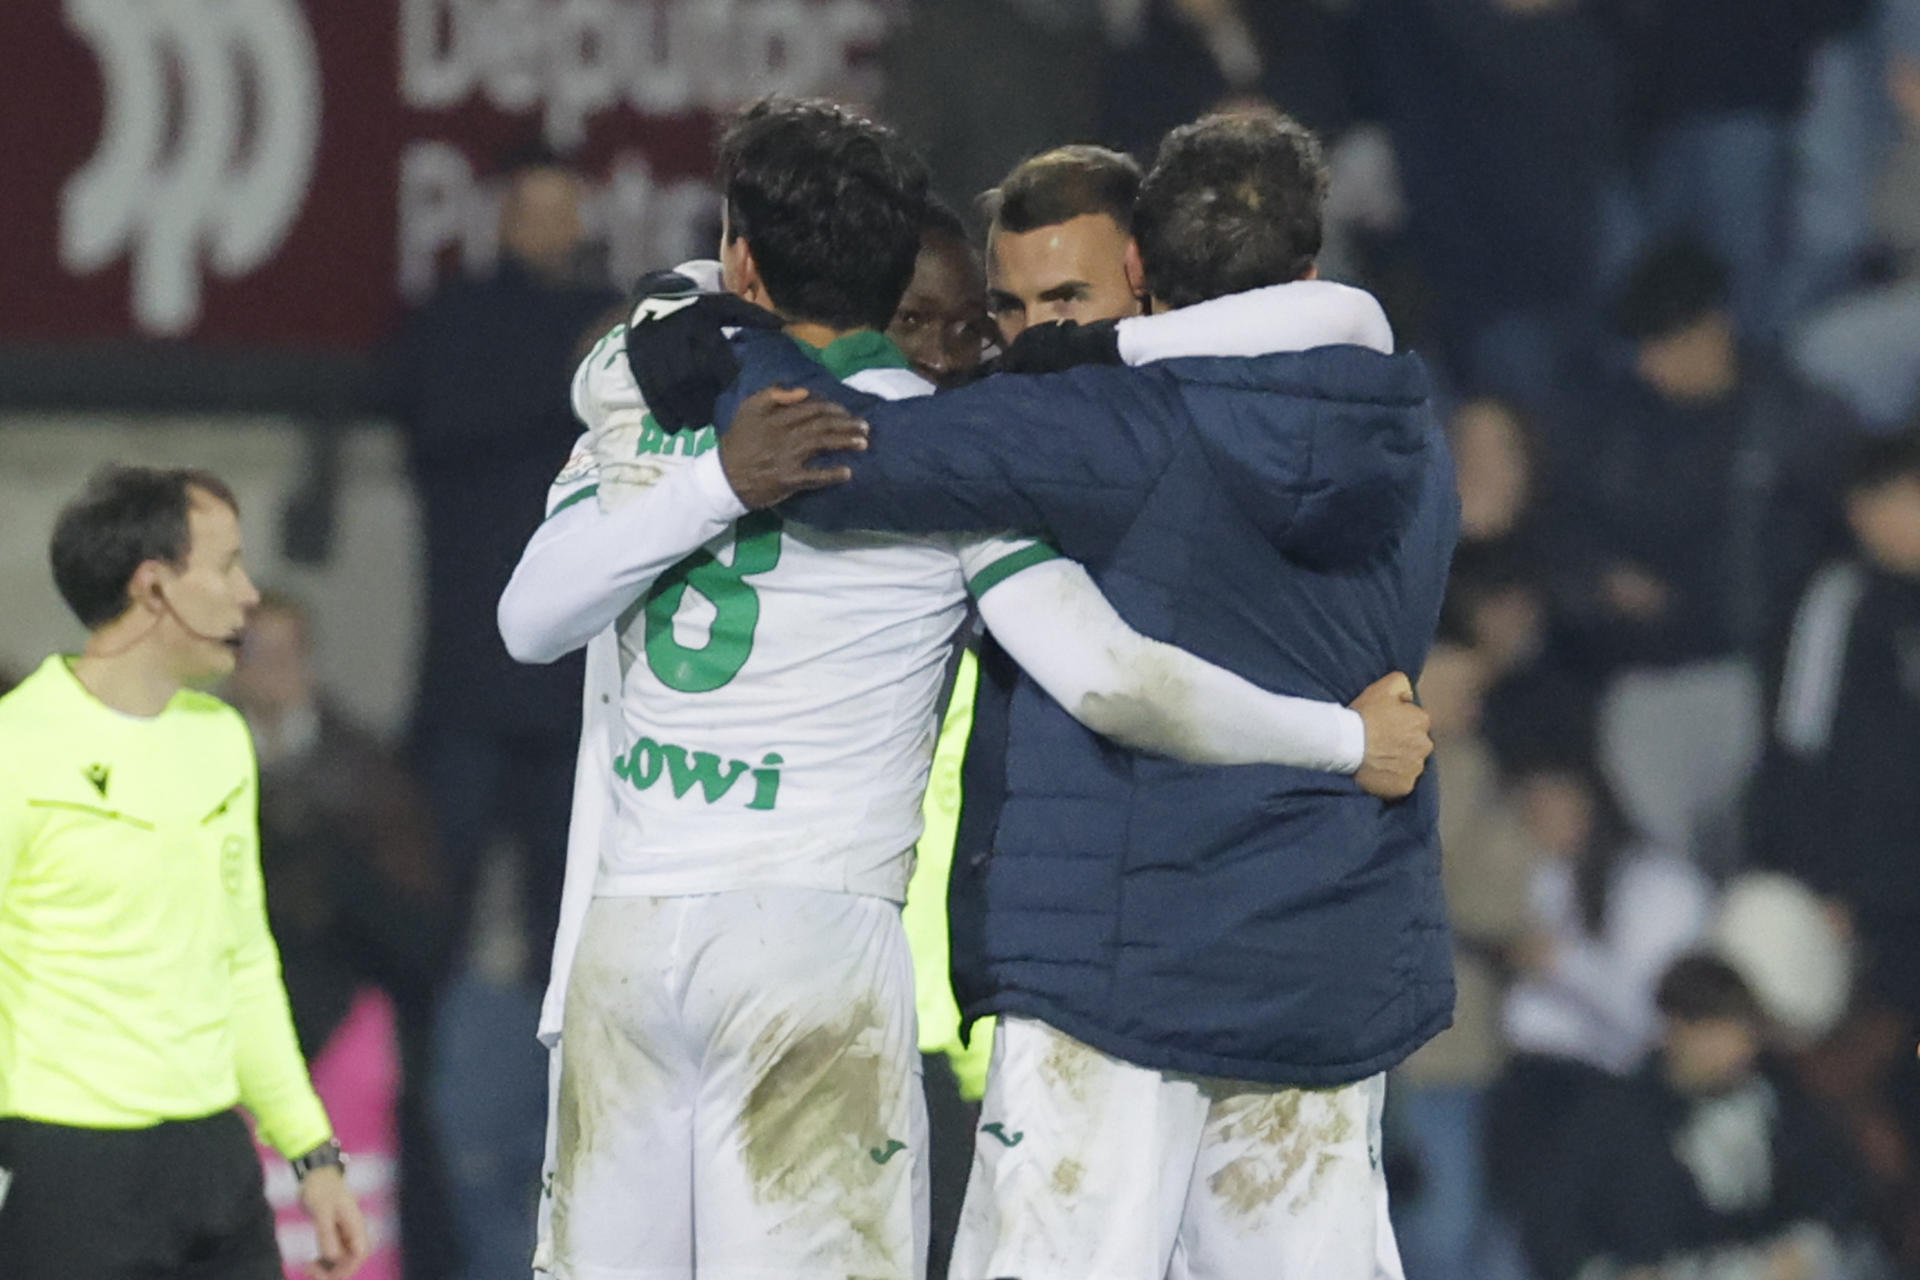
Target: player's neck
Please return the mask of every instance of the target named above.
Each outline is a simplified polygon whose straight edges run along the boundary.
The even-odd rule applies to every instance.
[[[137,639],[133,627],[115,623],[92,634],[84,652],[72,662],[72,671],[83,688],[102,704],[125,715],[148,718],[160,715],[183,686],[156,637],[149,635]]]
[[[820,350],[824,350],[838,340],[851,334],[868,331],[863,328],[838,330],[829,326],[812,322],[797,321],[787,325],[783,331],[790,337]]]

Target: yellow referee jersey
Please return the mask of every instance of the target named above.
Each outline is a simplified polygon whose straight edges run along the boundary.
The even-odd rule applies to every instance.
[[[0,702],[0,1114],[80,1127],[129,1128],[200,1116],[242,1104],[254,1115],[264,1139],[288,1157],[303,1154],[332,1136],[294,1037],[277,954],[266,920],[258,850],[257,770],[247,729],[238,713],[211,696],[184,691],[151,720],[120,714],[94,699],[57,655]]]

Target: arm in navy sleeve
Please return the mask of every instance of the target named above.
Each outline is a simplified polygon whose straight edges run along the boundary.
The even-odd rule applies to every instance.
[[[796,497],[781,505],[782,515],[819,528],[913,533],[1018,531],[1048,538],[1068,555],[1082,560],[1102,556],[1119,536],[1164,466],[1182,412],[1173,394],[1137,372],[1114,368],[1090,368],[1037,377],[1003,375],[939,396],[885,402],[846,387],[784,339],[754,335],[741,344],[742,378],[719,404],[716,421],[729,421],[742,398],[774,384],[797,386],[836,401],[872,424],[870,444],[865,453],[824,457],[820,465],[847,465],[854,475],[850,483]]]

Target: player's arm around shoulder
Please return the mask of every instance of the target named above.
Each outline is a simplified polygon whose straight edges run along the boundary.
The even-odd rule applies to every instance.
[[[516,661],[548,663],[584,645],[650,589],[665,571],[725,533],[746,509],[737,499],[712,448],[712,435],[660,435],[674,455],[661,458],[648,484],[630,487],[626,500],[610,507],[606,501],[612,481],[605,466],[569,479],[566,486],[556,485],[549,516],[532,536],[499,601],[496,620],[505,646]]]
[[[574,375],[571,403],[585,430],[549,491],[546,519],[532,536],[498,604],[497,623],[507,651],[521,663],[548,663],[579,648],[611,624],[670,567],[724,532],[744,509],[733,496],[714,453],[716,439],[712,427],[669,435],[650,415],[625,360],[624,326],[615,326],[585,358]]]
[[[1110,536],[1118,513],[1133,513],[1169,456],[1171,435],[1161,415],[1124,412],[1100,378],[1066,375],[1040,378],[998,377],[942,395],[872,401],[855,409],[820,395],[796,404],[791,393],[773,387],[756,391],[730,412],[722,439],[731,463],[787,462],[781,451],[793,451],[817,472],[816,483],[740,492],[749,506],[780,504],[784,516],[829,531],[865,530],[913,534],[952,532],[985,534],[1011,528],[1081,548]],[[860,444],[835,447],[833,432],[871,428]],[[1136,399],[1138,389],[1121,387],[1121,402]],[[1089,369],[1088,375],[1124,372]]]
[[[1056,555],[1014,551],[968,574],[984,620],[1005,649],[1040,686],[1083,725],[1123,746],[1201,765],[1278,764],[1355,776],[1363,789],[1384,799],[1408,795],[1423,771],[1432,748],[1427,714],[1414,703],[1411,684],[1403,674],[1391,676],[1369,689],[1351,709],[1335,703],[1273,693],[1180,648],[1143,636],[1123,620],[1083,567]]]

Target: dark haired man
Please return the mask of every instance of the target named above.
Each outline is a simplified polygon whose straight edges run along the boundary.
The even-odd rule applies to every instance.
[[[731,1272],[907,1276],[917,1274],[924,1157],[909,966],[899,914],[932,746],[935,703],[969,594],[1003,643],[1065,707],[1118,739],[1200,760],[1335,765],[1344,710],[1275,696],[1124,627],[1078,566],[1029,541],[825,534],[747,510],[737,497],[803,481],[803,456],[763,458],[749,468],[708,430],[668,437],[640,402],[616,332],[580,367],[574,398],[591,431],[500,603],[501,632],[517,657],[538,662],[588,643],[590,717],[576,806],[575,848],[586,859],[555,959],[555,991],[565,996],[552,1243],[559,1268]],[[825,103],[768,102],[749,109],[728,129],[720,150],[724,278],[733,297],[769,302],[798,358],[883,397],[927,392],[879,331],[894,313],[920,247],[924,175],[889,131]],[[858,445],[859,428],[838,422],[802,437],[829,447]],[[638,308],[643,319],[711,301],[649,297]]]
[[[1556,601],[1583,663],[1605,681],[1599,728],[1603,766],[1635,824],[1658,843],[1722,865],[1733,855],[1734,814],[1763,740],[1756,657],[1798,588],[1833,539],[1828,516],[1835,466],[1855,440],[1855,420],[1838,404],[1801,386],[1770,354],[1740,344],[1725,271],[1707,251],[1685,241],[1651,250],[1637,265],[1618,300],[1614,326],[1631,347],[1628,367],[1595,377],[1564,412],[1561,433],[1548,437],[1556,500],[1547,520],[1558,563]]]
[[[1911,432],[1865,444],[1851,464],[1843,506],[1853,545],[1814,574],[1769,655],[1768,740],[1747,804],[1749,853],[1758,864],[1791,873],[1844,911],[1865,962],[1865,987],[1871,999],[1892,1008],[1911,1030],[1920,1026],[1920,886],[1913,873],[1912,834],[1920,825],[1920,792],[1910,782],[1920,764],[1920,422]],[[1910,1142],[1920,1141],[1920,1080],[1905,1071],[1889,1075],[1887,1084]]]
[[[1282,769],[1208,770],[1113,751],[1087,735],[1008,662],[985,662],[956,860],[953,914],[956,981],[966,1016],[1002,1015],[955,1271],[968,1276],[1308,1274],[1342,1280],[1397,1272],[1376,1148],[1383,1073],[1447,1023],[1452,993],[1431,785],[1389,809],[1349,785]],[[1143,278],[1155,310],[1208,300],[1179,314],[1123,321],[1083,347],[1258,359],[1176,359],[1133,370],[1083,369],[1044,379],[998,378],[930,400],[889,405],[849,394],[773,339],[748,334],[739,394],[780,381],[856,405],[873,426],[865,451],[829,459],[853,479],[785,504],[784,514],[830,528],[1035,530],[1081,561],[1144,632],[1177,641],[1272,688],[1317,697],[1347,697],[1380,669],[1419,669],[1434,630],[1458,518],[1450,466],[1418,360],[1394,354],[1379,306],[1359,292],[1312,280],[1325,175],[1313,136],[1277,113],[1210,118],[1170,135],[1134,209]],[[791,443],[760,399],[722,441],[739,457]]]
[[[977,251],[969,241],[959,216],[937,199],[930,199],[923,217],[921,245],[914,272],[886,333],[909,361],[913,370],[939,389],[950,389],[973,379],[993,335],[986,303],[986,283]]]
[[[206,472],[118,467],[101,472],[59,516],[50,550],[58,591],[90,635],[79,657],[53,656],[0,703],[0,1273],[23,1280],[140,1277],[277,1280],[282,1269],[257,1158],[237,1106],[252,1113],[264,1139],[292,1160],[319,1239],[318,1275],[344,1278],[367,1256],[366,1229],[343,1177],[340,1151],[299,1054],[263,905],[256,816],[257,776],[247,729],[236,711],[191,687],[226,675],[257,594],[243,566],[236,504],[227,486]]]
[[[1690,954],[1675,961],[1660,980],[1656,1000],[1666,1023],[1660,1047],[1633,1076],[1601,1083],[1572,1111],[1554,1149],[1554,1174],[1540,1181],[1537,1220],[1525,1225],[1531,1253],[1544,1280],[1604,1275],[1633,1280],[1678,1276],[1821,1278],[1883,1272],[1879,1266],[1842,1265],[1848,1237],[1863,1224],[1862,1167],[1843,1139],[1788,1074],[1766,1060],[1769,1023],[1750,988],[1734,968],[1714,955]]]
[[[1054,149],[1023,161],[982,198],[990,223],[988,235],[990,305],[1003,342],[1011,343],[1029,326],[1053,322],[1088,322],[1141,314],[1144,290],[1137,251],[1132,242],[1133,213],[1143,171],[1131,156],[1094,145],[1074,145]]]

